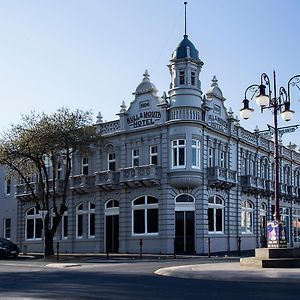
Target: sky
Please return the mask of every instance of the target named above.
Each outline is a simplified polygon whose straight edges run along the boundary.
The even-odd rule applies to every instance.
[[[95,122],[99,110],[106,121],[116,119],[123,99],[128,107],[134,98],[132,94],[142,79],[142,74],[148,69],[151,81],[157,86],[160,95],[169,88],[170,76],[167,66],[172,53],[182,39],[184,32],[184,1],[178,0],[29,0],[0,0],[0,100],[2,104],[0,111],[0,134],[12,124],[19,123],[22,115],[32,111],[51,113],[63,106],[73,109],[93,110]],[[299,48],[300,0],[213,0],[189,0],[187,7],[187,34],[197,49],[204,64],[200,77],[203,93],[207,91],[215,74],[218,79],[220,87],[226,100],[225,106],[233,109],[235,115],[239,115],[245,90],[249,85],[259,83],[261,73],[266,72],[272,79],[272,71],[276,71],[277,85],[287,87],[288,80],[293,76],[300,73]],[[257,124],[260,130],[267,129],[267,124],[272,125],[272,112],[267,110],[262,115],[252,100],[249,105],[256,110],[252,119],[240,122],[242,126],[252,131]],[[279,126],[300,124],[300,90],[292,89],[291,109],[296,111],[293,121],[286,123],[281,122]],[[292,142],[300,145],[300,127],[297,132],[284,135],[284,143]]]

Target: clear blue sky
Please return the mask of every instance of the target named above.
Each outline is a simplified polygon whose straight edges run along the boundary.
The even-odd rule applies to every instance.
[[[182,0],[109,0],[0,0],[0,98],[3,106],[0,112],[0,130],[7,128],[9,124],[18,122],[22,114],[26,114],[33,110],[49,113],[62,106],[93,111],[95,118],[100,110],[105,120],[113,120],[123,99],[128,106],[133,99],[132,93],[140,82],[145,69],[149,70],[151,80],[157,87],[160,94],[168,90],[170,77],[167,65],[173,51],[181,40],[184,32],[184,8]],[[300,40],[299,36],[300,20],[300,0],[243,0],[189,0],[187,9],[188,19],[187,29],[189,37],[199,51],[204,66],[200,77],[204,94],[209,88],[213,74],[217,76],[221,90],[226,98],[226,108],[232,107],[235,114],[239,114],[245,88],[252,83],[258,83],[261,72],[272,74],[273,69],[277,71],[278,84],[286,86],[288,79],[296,74],[300,74]],[[260,129],[265,129],[267,122],[271,123],[271,111],[260,115],[258,108],[252,121],[241,121],[242,125],[252,131],[257,123]],[[296,112],[293,124],[300,123],[300,103],[293,99],[292,107]],[[292,141],[300,143],[300,128],[297,134],[286,135],[285,142]],[[300,99],[300,93],[295,90],[295,98]]]

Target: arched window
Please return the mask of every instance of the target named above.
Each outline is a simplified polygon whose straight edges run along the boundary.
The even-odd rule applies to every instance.
[[[218,196],[211,196],[213,197],[209,197],[208,204],[208,229],[209,233],[224,233],[224,203],[223,199]]]
[[[84,213],[83,208],[83,204],[81,203],[76,206],[76,238],[82,238],[83,236],[83,215]]]
[[[299,189],[300,187],[300,170],[298,169],[297,168],[294,172],[294,187]]]
[[[244,201],[242,202],[241,213],[241,232],[244,233],[253,233],[253,207],[254,209],[252,202],[248,201]]]
[[[34,207],[26,211],[26,239],[29,240],[40,240],[42,237],[42,233],[43,223],[39,213],[38,212],[35,207]]]
[[[105,215],[119,215],[119,201],[115,200],[110,200],[106,202],[105,207]]]
[[[89,201],[88,212],[88,237],[90,238],[94,238],[95,236],[95,209],[96,205],[94,203],[90,202]]]
[[[194,197],[190,196],[192,195],[186,194],[181,194],[177,196],[175,200],[177,204],[178,203],[193,203],[194,201]]]
[[[149,235],[158,234],[158,199],[154,197],[150,196],[142,196],[132,201],[132,231],[133,235]]]

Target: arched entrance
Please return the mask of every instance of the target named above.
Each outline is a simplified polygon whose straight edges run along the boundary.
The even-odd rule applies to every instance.
[[[116,253],[119,252],[119,202],[116,200],[109,200],[105,205],[105,242],[106,252],[112,253]]]
[[[180,194],[175,199],[175,249],[177,254],[194,254],[195,252],[195,201],[194,197],[188,194]]]

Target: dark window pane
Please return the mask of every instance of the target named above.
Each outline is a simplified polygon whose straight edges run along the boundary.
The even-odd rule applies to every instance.
[[[36,223],[35,234],[35,238],[40,238],[42,237],[42,233],[43,225],[42,219],[36,219]]]
[[[185,149],[183,148],[179,148],[179,165],[184,165],[185,163]]]
[[[27,219],[27,223],[26,238],[28,239],[32,239],[34,236],[34,221],[33,219],[29,219],[28,221]]]
[[[95,214],[90,214],[90,229],[89,227],[90,232],[90,236],[94,236],[95,234]]]
[[[114,207],[119,207],[119,201],[115,200],[114,201]]]
[[[176,202],[194,202],[194,198],[192,196],[185,194],[181,194],[183,195],[179,195],[176,199]]]
[[[96,207],[94,203],[90,203],[90,209],[95,209],[95,207]]]
[[[216,209],[216,231],[223,231],[223,224],[222,209]]]
[[[148,209],[147,212],[147,227],[148,233],[157,233],[158,231],[158,209]]]
[[[173,149],[173,166],[177,166],[178,165],[177,162],[177,149]]]
[[[88,166],[83,166],[83,167],[82,171],[83,175],[88,175]]]
[[[115,166],[115,162],[109,162],[109,170],[111,171],[115,171],[116,167]]]
[[[29,210],[28,209],[27,215],[34,215],[34,208],[33,208]]]
[[[83,204],[81,204],[77,206],[77,210],[83,210]]]
[[[140,205],[145,204],[145,197],[141,197],[139,198],[134,201],[134,205]]]
[[[151,164],[157,165],[157,156],[152,156],[151,159]]]
[[[109,208],[113,207],[113,200],[111,200],[108,202],[107,203],[106,207]]]
[[[214,210],[212,208],[208,208],[208,230],[210,231],[214,231]]]
[[[77,220],[78,221],[77,224],[77,236],[81,237],[83,233],[83,217],[82,215],[78,215]]]
[[[156,198],[149,196],[147,198],[147,203],[150,204],[154,204],[158,203],[158,200]]]
[[[141,233],[145,233],[145,211],[143,210],[134,210],[134,233],[137,234]]]

